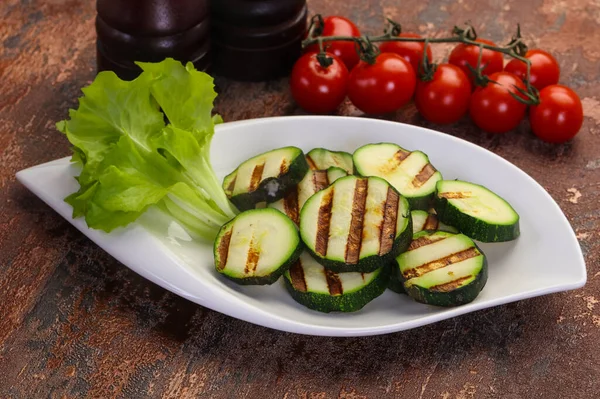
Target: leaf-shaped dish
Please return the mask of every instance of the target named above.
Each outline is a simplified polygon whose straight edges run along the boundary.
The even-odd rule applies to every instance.
[[[455,308],[437,308],[417,303],[406,296],[388,291],[357,312],[348,314],[325,314],[310,310],[295,302],[286,291],[281,280],[271,286],[240,286],[226,280],[215,272],[210,244],[191,240],[181,227],[156,212],[149,212],[134,224],[109,234],[87,228],[83,219],[71,219],[71,207],[62,200],[77,188],[75,168],[64,158],[18,172],[18,180],[98,245],[129,268],[166,289],[203,306],[246,321],[275,329],[304,334],[334,336],[362,336],[388,333],[417,327],[481,309],[542,295],[582,287],[586,281],[586,271],[583,256],[573,230],[557,204],[543,188],[524,172],[500,157],[480,147],[448,135],[409,125],[365,118],[303,116],[256,119],[218,125],[211,149],[212,162],[217,175],[222,178],[244,160],[258,153],[279,147],[293,145],[307,151],[319,147],[351,152],[366,143],[393,142],[407,149],[424,151],[447,179],[458,178],[487,186],[511,203],[520,215],[521,235],[516,241],[493,244],[479,244],[489,259],[489,278],[486,286],[474,302]]]

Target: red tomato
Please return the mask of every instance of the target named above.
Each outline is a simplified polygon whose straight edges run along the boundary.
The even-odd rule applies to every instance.
[[[369,114],[383,114],[397,110],[410,101],[414,93],[416,84],[416,76],[410,64],[399,55],[391,53],[381,53],[373,65],[361,60],[358,65],[351,71],[348,86],[348,96],[354,105],[362,111]]]
[[[421,115],[427,120],[435,123],[442,124],[453,123],[459,120],[468,110],[471,93],[469,80],[459,67],[451,64],[439,64],[431,81],[425,81],[419,80],[416,87],[415,102],[417,108]]]
[[[476,68],[480,51],[478,46],[461,43],[456,46],[450,54],[448,62],[461,68],[466,75],[470,80],[473,85],[474,83],[474,77],[467,65]],[[482,74],[488,76],[492,74],[503,70],[503,57],[501,53],[487,49],[483,49],[481,63],[481,67],[484,67]],[[483,43],[489,45],[496,46],[494,42],[484,39],[476,39],[476,42]]]
[[[583,121],[583,108],[579,96],[571,89],[565,86],[559,85],[551,85],[541,90],[539,94],[540,98],[540,104],[536,106],[531,106],[529,116],[531,127],[535,135],[546,142],[555,143],[563,143],[569,140],[575,136],[581,128]]]
[[[354,23],[348,19],[340,16],[331,16],[324,18],[323,36],[349,36],[360,37],[360,31]],[[341,59],[350,71],[359,61],[359,58],[354,41],[333,41],[323,43],[326,51],[335,55]],[[308,51],[318,51],[318,45],[312,45],[307,48]]]
[[[379,45],[380,51],[383,53],[395,53],[406,59],[411,65],[416,73],[422,69],[420,67],[422,62],[424,47],[424,42],[410,42],[390,41],[388,42],[384,42]],[[401,33],[398,37],[415,38],[421,38],[420,35],[413,33]],[[427,55],[430,62],[432,61],[432,53],[429,45],[427,48]]]
[[[557,84],[559,80],[560,72],[560,68],[558,63],[552,55],[542,50],[536,49],[527,51],[525,58],[529,59],[531,63],[530,72],[530,81],[531,85],[540,90],[547,86]],[[505,66],[505,71],[512,73],[525,81],[526,76],[526,63],[514,58]]]
[[[290,87],[292,95],[299,106],[309,112],[318,113],[328,113],[336,109],[342,102],[346,96],[348,77],[349,73],[345,65],[339,58],[334,55],[327,53],[327,56],[333,59],[332,64],[327,67],[322,67],[317,59],[317,53],[312,52],[304,55],[298,59],[293,68],[290,78]]]
[[[516,76],[507,72],[498,72],[491,75],[489,78],[498,84],[490,82],[484,87],[478,87],[471,96],[470,107],[470,117],[477,126],[486,131],[493,133],[504,133],[517,127],[525,115],[526,109],[526,105],[513,98],[511,93],[519,94],[514,86],[525,89],[524,83]]]

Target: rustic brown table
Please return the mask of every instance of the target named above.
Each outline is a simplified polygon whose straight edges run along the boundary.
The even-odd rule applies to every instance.
[[[380,29],[383,14],[403,22],[407,28],[425,34],[443,34],[454,25],[470,20],[481,34],[500,42],[508,40],[517,22],[521,23],[527,42],[553,52],[562,67],[562,81],[576,89],[582,98],[586,116],[583,129],[572,143],[559,146],[545,145],[532,136],[525,121],[516,131],[502,136],[483,134],[466,121],[451,127],[437,127],[422,121],[411,106],[390,119],[435,128],[471,141],[497,153],[525,170],[544,186],[563,209],[575,229],[586,258],[589,282],[583,289],[527,300],[475,313],[414,330],[382,336],[347,339],[300,336],[262,328],[214,312],[180,298],[148,282],[116,262],[15,181],[16,171],[69,154],[67,141],[53,129],[55,121],[62,119],[95,74],[94,2],[73,0],[3,0],[0,9],[0,398],[107,398],[111,397],[212,398],[335,398],[598,398],[600,394],[600,96],[600,3],[583,0],[508,1],[356,0],[311,0],[311,12],[348,15],[372,33]],[[216,107],[226,121],[301,113],[291,101],[286,80],[247,85],[218,79],[220,93]],[[359,112],[347,103],[340,113],[358,116]],[[449,47],[435,47],[438,58],[447,55]]]

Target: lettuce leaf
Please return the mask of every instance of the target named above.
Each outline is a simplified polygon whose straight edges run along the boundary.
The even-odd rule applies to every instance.
[[[216,97],[213,80],[209,75],[195,70],[191,62],[184,66],[178,61],[167,59],[159,63],[138,63],[143,70],[138,78],[130,82],[120,80],[113,72],[100,72],[92,84],[85,88],[77,110],[70,110],[69,119],[57,123],[58,130],[64,133],[73,146],[72,162],[81,166],[81,172],[77,179],[81,188],[65,199],[73,208],[73,217],[84,217],[89,227],[109,232],[133,222],[151,206],[158,206],[198,235],[206,239],[213,239],[221,226],[238,213],[226,196],[211,166],[209,154],[215,124],[221,122],[220,118],[212,116],[213,102]]]

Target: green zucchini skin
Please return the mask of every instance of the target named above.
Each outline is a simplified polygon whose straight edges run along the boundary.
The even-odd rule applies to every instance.
[[[309,166],[302,151],[298,149],[299,155],[295,157],[289,166],[287,172],[277,177],[270,177],[262,180],[254,191],[241,193],[236,195],[231,195],[226,188],[225,190],[231,202],[241,211],[254,209],[258,203],[263,202],[272,203],[282,198],[290,192],[304,177],[309,170]],[[226,187],[238,172],[239,167],[224,178],[223,186]]]
[[[430,209],[433,201],[433,193],[428,195],[420,197],[413,197],[405,196],[409,204],[409,205],[412,210],[425,210]]]
[[[213,253],[216,272],[228,279],[242,285],[270,285],[276,282],[298,259],[303,251],[303,244],[296,226],[286,215],[276,209],[266,208],[245,211],[239,214],[229,222],[222,226],[213,244]],[[277,269],[266,275],[260,276],[237,277],[232,275],[227,269],[219,269],[217,266],[220,261],[219,248],[223,236],[225,232],[233,230],[233,226],[237,220],[246,216],[249,214],[258,215],[255,217],[267,217],[271,214],[276,214],[281,220],[287,228],[296,233],[292,235],[294,242],[294,247],[285,260]]]
[[[336,296],[307,292],[302,292],[294,289],[287,273],[284,279],[286,287],[288,291],[294,300],[310,309],[324,313],[339,312],[355,312],[361,309],[367,304],[385,292],[389,282],[390,272],[390,268],[386,267],[382,267],[379,273],[372,282],[361,289],[353,292]]]
[[[389,264],[390,273],[390,277],[389,281],[388,288],[394,292],[400,294],[406,294],[406,289],[405,291],[404,286],[399,276],[399,271],[398,264],[394,261]]]
[[[516,240],[520,235],[520,226],[518,218],[516,223],[504,225],[500,224],[491,224],[470,215],[464,213],[450,202],[447,198],[441,197],[436,194],[434,201],[434,208],[440,221],[457,229],[462,233],[475,240],[482,242],[502,242]]]
[[[483,265],[481,270],[475,279],[469,284],[449,292],[439,292],[433,291],[414,285],[405,288],[405,292],[416,301],[425,304],[442,307],[453,307],[463,305],[472,302],[479,294],[485,286],[488,278],[488,264],[487,259],[484,255]]]

